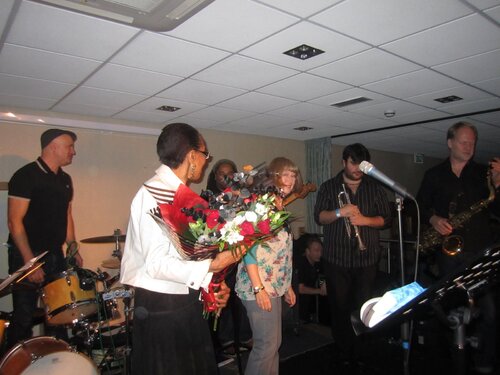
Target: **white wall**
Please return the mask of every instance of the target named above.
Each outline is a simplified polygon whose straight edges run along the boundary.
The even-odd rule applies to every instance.
[[[152,176],[159,164],[156,152],[156,144],[157,136],[95,131],[86,129],[70,129],[77,133],[76,154],[73,164],[64,168],[73,178],[75,189],[73,208],[77,236],[79,240],[91,237],[112,235],[115,229],[121,229],[125,233],[128,220],[131,200],[142,183]],[[262,162],[268,162],[274,157],[285,156],[294,161],[301,169],[305,169],[305,146],[302,142],[206,130],[202,130],[214,162],[221,158],[230,158],[240,167],[246,164],[256,165]],[[40,134],[48,127],[40,126],[0,123],[0,181],[8,181],[17,169],[38,157],[40,153]],[[81,251],[85,264],[85,268],[96,270],[103,260],[110,257],[114,248],[114,244],[81,244]],[[304,217],[305,205],[303,199],[290,204],[290,210],[298,217]],[[7,241],[6,214],[4,207],[0,212],[1,222],[0,243]],[[203,182],[191,187],[198,192],[206,186],[206,178],[211,167],[209,164]],[[294,233],[304,224],[299,219],[294,225]],[[6,252],[5,246],[0,246],[0,251],[3,256]],[[6,268],[1,270],[0,278],[6,276]],[[2,197],[3,205],[6,198]],[[2,264],[7,263],[2,258]]]

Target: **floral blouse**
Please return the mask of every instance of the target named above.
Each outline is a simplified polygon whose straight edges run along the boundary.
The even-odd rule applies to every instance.
[[[290,286],[292,278],[292,237],[288,230],[283,229],[274,237],[263,244],[259,244],[253,254],[247,254],[246,257],[250,257],[255,256],[260,278],[264,286],[266,291],[271,298],[275,298],[283,296]],[[255,296],[253,292],[253,287],[246,269],[244,262],[239,262],[236,279],[235,291],[241,300],[255,300]]]

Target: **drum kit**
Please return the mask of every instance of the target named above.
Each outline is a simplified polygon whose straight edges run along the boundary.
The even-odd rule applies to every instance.
[[[71,373],[76,375],[119,374],[128,375],[129,366],[133,289],[118,284],[119,274],[112,277],[98,268],[96,272],[90,270],[74,267],[47,279],[41,287],[23,280],[31,273],[41,266],[45,252],[34,258],[0,283],[0,298],[18,290],[38,290],[43,308],[43,319],[47,325],[64,327],[70,332],[68,342],[49,336],[38,336],[21,342],[11,348],[0,361],[0,375],[23,375],[42,374],[61,375]],[[120,243],[126,239],[117,229],[112,236],[95,237],[82,240],[81,243],[116,243],[112,258],[103,262],[101,267],[119,270],[121,257]],[[0,312],[0,345],[4,345],[4,333],[8,328],[11,313]]]

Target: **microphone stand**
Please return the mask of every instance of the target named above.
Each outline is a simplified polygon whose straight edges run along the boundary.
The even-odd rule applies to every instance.
[[[404,200],[403,196],[395,192],[395,197],[398,220],[399,247],[400,255],[401,282],[401,286],[405,285],[405,276],[404,253],[403,241],[402,218],[403,200]],[[409,362],[411,345],[410,340],[410,325],[408,321],[404,321],[401,326],[401,342],[403,350],[403,361],[404,375],[409,375]]]

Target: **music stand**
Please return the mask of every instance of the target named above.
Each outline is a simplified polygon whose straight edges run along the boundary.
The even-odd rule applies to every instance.
[[[361,321],[359,310],[351,315],[351,322],[356,335],[372,332],[419,317],[428,316],[433,313],[445,320],[450,328],[454,330],[454,343],[458,360],[455,364],[457,374],[464,374],[466,370],[464,365],[465,359],[465,328],[474,315],[471,309],[471,303],[476,296],[484,292],[487,287],[497,284],[500,278],[500,243],[488,248],[456,270],[441,279],[434,285],[430,287],[413,299],[387,316],[377,324],[370,328]],[[469,303],[463,301],[458,308],[451,310],[447,317],[444,313],[444,305],[449,304],[451,299],[456,296],[457,292],[466,292]]]

